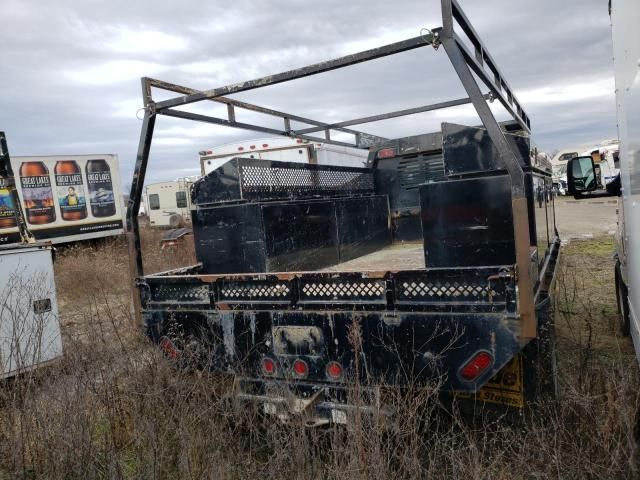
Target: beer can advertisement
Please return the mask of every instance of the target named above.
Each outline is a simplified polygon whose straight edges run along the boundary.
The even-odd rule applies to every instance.
[[[0,186],[0,245],[19,242],[20,238],[17,222],[15,207],[11,193],[8,188]]]
[[[60,156],[12,157],[11,162],[26,224],[36,240],[49,241],[53,243],[62,243],[118,235],[124,232],[124,205],[120,182],[118,159],[116,155],[104,154],[100,155],[76,155]],[[17,225],[9,225],[9,216],[15,220],[15,206],[10,206],[0,190],[0,245],[11,241],[3,234]]]

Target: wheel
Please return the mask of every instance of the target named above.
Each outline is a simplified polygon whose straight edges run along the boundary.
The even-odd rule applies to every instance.
[[[618,324],[620,333],[624,336],[630,336],[630,321],[628,301],[628,290],[622,278],[620,263],[618,260],[615,267],[615,280],[618,316]]]
[[[553,311],[551,304],[551,299],[547,296],[547,304],[538,311],[538,336],[537,341],[538,379],[537,383],[539,393],[551,400],[557,400],[558,396],[558,374],[555,331],[555,325]]]
[[[555,325],[551,298],[547,296],[536,308],[536,314],[538,322],[537,337],[527,344],[522,351],[523,357],[524,390],[526,403],[532,406],[542,403],[555,402],[559,398],[557,356],[556,352]]]
[[[181,214],[171,214],[169,218],[169,223],[171,228],[180,228],[184,226],[184,220]]]

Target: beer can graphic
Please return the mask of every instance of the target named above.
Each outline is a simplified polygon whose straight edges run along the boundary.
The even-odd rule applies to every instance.
[[[48,170],[43,162],[22,162],[19,172],[26,215],[28,223],[35,225],[45,224],[54,222],[56,218],[52,188]]]
[[[70,221],[81,220],[87,217],[87,212],[86,199],[81,170],[77,163],[73,160],[57,161],[54,170],[57,197],[62,219],[65,221]]]
[[[16,213],[13,198],[10,191],[6,188],[0,188],[0,229],[16,227],[17,225]]]
[[[93,216],[99,218],[113,216],[116,212],[116,208],[111,175],[110,169],[108,163],[103,159],[89,160],[86,165],[86,172],[91,210]]]

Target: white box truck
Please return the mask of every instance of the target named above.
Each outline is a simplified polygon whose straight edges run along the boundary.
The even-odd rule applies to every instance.
[[[300,163],[340,166],[363,167],[367,161],[368,151],[362,149],[323,143],[294,138],[277,138],[269,137],[222,145],[208,150],[199,152],[200,156],[201,172],[203,176],[219,167],[234,157],[241,157]]]
[[[616,234],[616,248],[615,281],[621,333],[632,336],[637,358],[640,363],[640,211],[639,207],[640,197],[640,31],[640,1],[612,0],[610,6],[613,43],[619,146],[617,161],[619,172],[614,180],[606,182],[606,172],[598,172],[597,155],[590,151],[569,160],[567,167],[567,181],[569,194],[578,199],[614,195],[618,195],[618,226]]]
[[[11,157],[11,164],[16,180],[18,194],[27,225],[35,240],[57,244],[124,234],[124,209],[117,155],[111,154],[94,155],[26,156]],[[15,205],[9,204],[9,197],[0,190],[0,245],[20,242],[15,215]]]

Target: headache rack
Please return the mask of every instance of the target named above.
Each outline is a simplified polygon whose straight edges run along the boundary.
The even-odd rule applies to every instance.
[[[498,162],[509,175],[511,184],[513,223],[517,271],[524,272],[515,279],[519,290],[519,314],[522,338],[533,338],[537,334],[531,280],[527,274],[530,264],[529,222],[523,168],[488,105],[488,101],[498,100],[525,134],[530,133],[530,120],[483,43],[456,0],[441,0],[443,27],[428,30],[413,38],[300,68],[243,82],[202,91],[146,77],[142,79],[144,114],[135,168],[127,210],[127,219],[132,255],[132,268],[137,279],[144,275],[137,214],[139,210],[155,122],[159,115],[260,132],[365,149],[385,141],[382,137],[350,128],[358,125],[467,104],[472,104],[498,153]],[[278,84],[423,47],[440,48],[444,50],[469,97],[337,122],[328,123],[230,98],[234,94]],[[266,195],[290,197],[292,191],[296,194],[311,194],[333,188],[338,196],[346,184],[337,183],[331,173],[336,167],[326,170],[318,166],[313,173],[292,165],[276,173],[263,171],[264,163],[254,163],[243,159],[236,161],[236,176],[226,194],[231,202]],[[227,117],[223,118],[179,110],[184,106],[205,100],[227,105]],[[236,121],[236,109],[254,112],[282,119],[282,129]],[[342,169],[338,179],[350,178],[352,193],[370,188],[368,173]],[[404,299],[397,289],[396,276],[385,280],[385,303],[399,304]],[[300,284],[300,277],[288,287],[299,303],[310,290]],[[154,101],[153,89],[177,93],[181,95],[162,101]],[[217,298],[225,292],[244,292],[241,287],[223,289],[217,288],[206,293]],[[338,141],[331,138],[331,132],[353,135],[353,142]],[[415,292],[431,291],[417,280]],[[293,130],[291,121],[308,126]],[[489,93],[483,93],[477,79],[488,88]],[[382,286],[369,291],[382,296]],[[422,271],[423,276],[439,274]],[[149,292],[141,292],[147,302]],[[339,297],[342,291],[332,287]],[[162,279],[162,274],[148,278]],[[278,300],[267,296],[269,303]],[[411,183],[412,177],[408,174],[406,181]],[[165,279],[170,284],[171,274]],[[313,135],[322,132],[322,136]]]
[[[369,168],[362,168],[281,162],[249,158],[233,158],[221,169],[211,172],[209,182],[195,182],[193,197],[202,195],[201,189],[208,188],[206,196],[209,203],[245,201],[255,201],[348,195],[369,194],[374,193],[374,185],[373,170]]]

